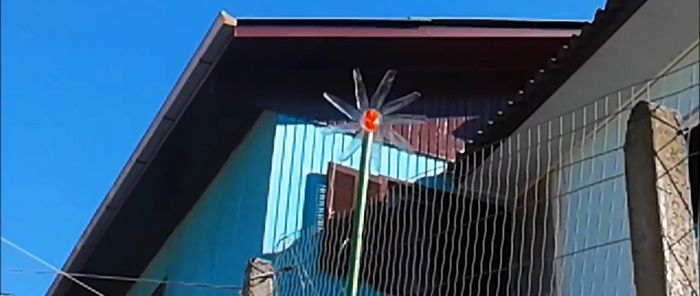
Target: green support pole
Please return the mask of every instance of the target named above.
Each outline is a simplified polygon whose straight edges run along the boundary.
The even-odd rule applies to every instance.
[[[356,197],[354,205],[353,222],[351,237],[351,255],[345,296],[356,296],[358,291],[361,263],[361,258],[363,242],[362,238],[364,229],[367,199],[367,194],[369,182],[371,154],[374,133],[368,131],[363,138],[362,143],[361,157],[359,171],[359,178],[356,190]]]

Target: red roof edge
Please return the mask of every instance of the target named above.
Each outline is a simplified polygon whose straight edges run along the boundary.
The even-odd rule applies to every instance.
[[[236,37],[251,38],[568,38],[580,32],[580,30],[574,29],[498,28],[454,27],[424,26],[412,28],[353,27],[316,27],[306,26],[302,27],[284,26],[238,26],[234,33]]]

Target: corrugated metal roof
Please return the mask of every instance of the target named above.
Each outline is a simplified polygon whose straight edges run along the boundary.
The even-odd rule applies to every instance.
[[[460,157],[460,161],[451,169],[457,178],[463,178],[463,172],[455,172],[454,167],[461,167],[461,163],[470,163],[472,168],[481,160],[485,159],[492,149],[478,150],[488,145],[494,144],[510,135],[538,108],[606,42],[647,0],[609,0],[606,4],[604,9],[599,9],[596,13],[592,23],[584,25],[579,34],[570,39],[544,67],[537,71],[518,93],[519,98],[509,102],[507,107],[500,111],[498,116],[489,120],[489,126],[480,132],[474,140],[474,145]]]

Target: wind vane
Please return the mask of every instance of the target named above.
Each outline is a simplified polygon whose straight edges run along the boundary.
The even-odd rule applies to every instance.
[[[369,100],[359,69],[353,69],[355,88],[356,108],[330,93],[323,93],[324,98],[332,105],[352,121],[330,126],[328,131],[332,133],[351,133],[355,135],[353,139],[340,153],[339,161],[346,161],[361,148],[363,139],[372,133],[371,147],[372,163],[378,168],[380,161],[380,148],[385,142],[405,152],[413,153],[414,149],[407,140],[393,129],[392,125],[417,124],[422,124],[427,121],[427,117],[423,115],[393,114],[413,102],[422,95],[418,92],[414,92],[389,102],[385,106],[384,102],[393,84],[396,74],[395,70],[387,71],[377,89]]]
[[[396,75],[396,70],[387,71],[377,89],[369,100],[362,77],[358,69],[353,69],[353,77],[355,85],[356,108],[341,99],[328,93],[323,94],[324,98],[352,121],[336,125],[330,127],[331,132],[352,132],[356,136],[341,152],[340,160],[344,161],[350,158],[357,150],[361,148],[361,157],[359,171],[359,180],[357,184],[351,237],[352,251],[345,296],[356,296],[358,291],[360,263],[362,248],[362,236],[364,229],[367,193],[369,178],[369,166],[371,161],[378,166],[381,146],[385,141],[401,150],[411,153],[413,149],[407,140],[390,127],[399,124],[421,124],[427,121],[427,117],[422,115],[402,115],[393,113],[408,105],[420,97],[420,93],[414,92],[392,101],[384,105],[384,101],[392,86]]]

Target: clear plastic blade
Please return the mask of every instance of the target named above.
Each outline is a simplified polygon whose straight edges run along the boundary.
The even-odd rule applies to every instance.
[[[354,133],[361,128],[361,126],[359,122],[353,121],[349,121],[351,122],[342,123],[328,126],[321,129],[321,134],[325,136],[336,133]]]
[[[356,135],[343,149],[340,153],[338,159],[342,162],[347,160],[351,158],[354,153],[361,148],[362,144],[362,140],[364,136],[364,131],[359,131]]]
[[[406,152],[410,153],[414,153],[414,149],[408,141],[399,134],[397,133],[392,129],[388,128],[385,132],[385,136],[390,144],[395,146],[399,149]]]
[[[388,115],[397,111],[401,109],[410,104],[422,95],[418,92],[414,92],[407,95],[392,101],[386,104],[385,106],[381,107],[380,113],[384,115]]]
[[[387,115],[382,118],[382,125],[403,125],[424,124],[429,119],[423,115],[401,114],[395,114],[393,115]]]
[[[388,70],[384,76],[377,89],[373,95],[371,99],[372,108],[379,109],[382,105],[385,99],[389,93],[393,84],[396,74],[396,70]]]
[[[357,69],[353,69],[353,77],[355,84],[355,93],[357,109],[360,110],[365,110],[369,108],[369,100],[367,94],[365,85],[359,69],[355,68]]]
[[[342,113],[346,115],[349,119],[353,120],[358,121],[360,120],[361,114],[358,110],[346,102],[339,98],[335,96],[325,92],[324,91],[323,95],[326,100],[337,109]]]

